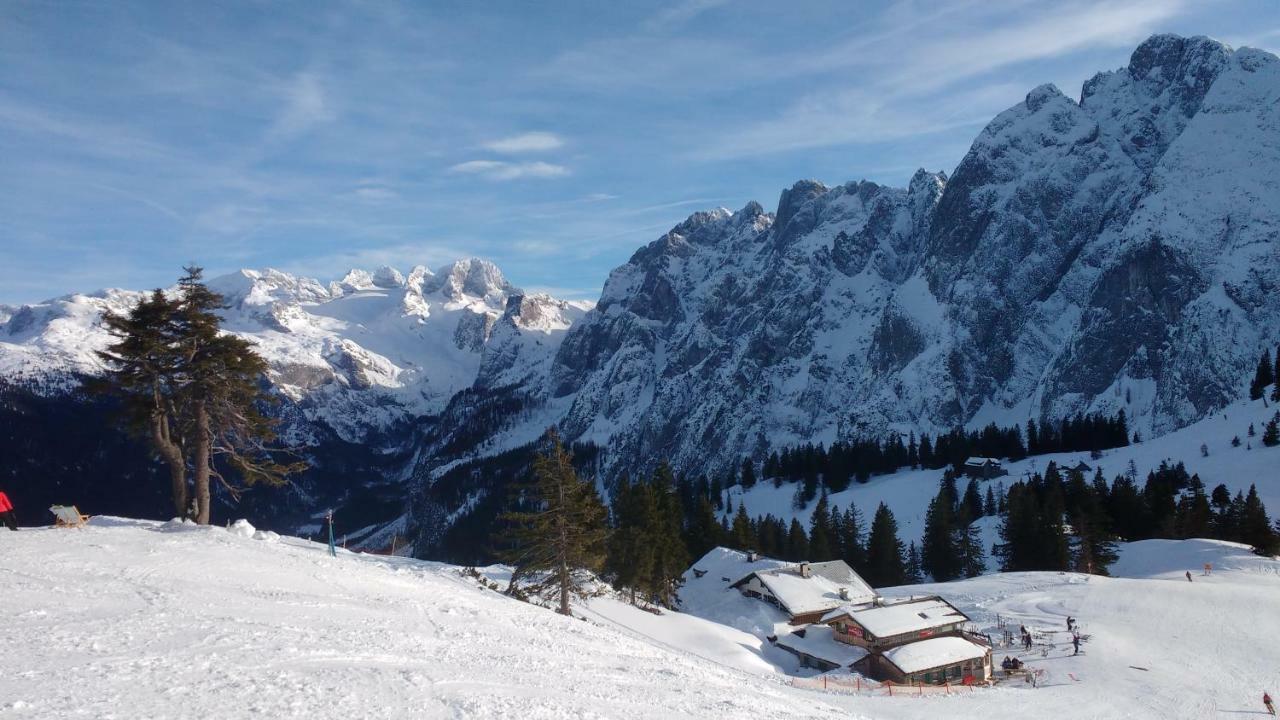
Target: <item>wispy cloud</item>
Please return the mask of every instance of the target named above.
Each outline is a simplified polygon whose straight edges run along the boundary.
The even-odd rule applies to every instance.
[[[644,23],[645,29],[652,31],[664,30],[672,26],[683,24],[708,11],[729,4],[729,0],[681,0],[660,11]]]
[[[558,149],[564,145],[564,141],[558,136],[550,132],[536,131],[503,138],[484,143],[483,147],[494,152],[506,154],[512,154],[542,152]]]
[[[472,160],[453,165],[448,169],[454,173],[477,175],[491,180],[506,181],[528,178],[557,178],[569,175],[569,169],[564,166],[540,161],[523,163],[489,160]]]
[[[846,144],[871,144],[954,131],[987,123],[993,114],[1028,88],[1000,81],[949,93],[956,86],[1014,64],[1048,60],[1089,48],[1133,45],[1156,27],[1185,10],[1184,0],[1164,0],[1128,5],[1097,1],[1071,3],[1049,14],[1038,12],[992,29],[976,32],[962,25],[892,54],[870,51],[895,33],[891,31],[852,41],[820,58],[818,64],[829,68],[858,69],[856,86],[830,87],[801,96],[773,118],[758,121],[722,134],[691,153],[701,159],[725,159]],[[921,20],[914,16],[907,22],[914,28]],[[974,94],[991,102],[974,103]],[[958,115],[958,108],[970,108],[969,114]]]
[[[268,133],[269,137],[275,139],[292,137],[304,133],[316,125],[333,120],[335,115],[320,79],[315,73],[304,72],[296,75],[283,89],[283,106]]]

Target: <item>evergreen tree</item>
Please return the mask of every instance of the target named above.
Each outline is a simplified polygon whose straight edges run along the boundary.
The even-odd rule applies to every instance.
[[[1244,500],[1240,524],[1240,540],[1253,547],[1255,552],[1264,555],[1271,555],[1277,552],[1277,539],[1266,513],[1265,507],[1258,495],[1255,486],[1251,484],[1249,491]]]
[[[918,584],[923,582],[922,567],[920,554],[914,540],[908,546],[904,580],[904,584]]]
[[[652,506],[653,496],[642,484],[633,486],[625,474],[616,484],[612,506],[613,528],[609,538],[607,568],[615,588],[628,591],[633,605],[637,600],[637,592],[643,588],[645,581],[651,574],[654,561],[653,548],[647,535],[645,523],[656,512]]]
[[[581,571],[598,572],[603,565],[607,541],[606,512],[593,483],[579,480],[570,455],[553,430],[545,436],[546,450],[534,457],[532,482],[520,488],[520,509],[506,513],[503,518],[508,525],[501,538],[504,560],[513,566],[510,590],[515,591],[520,580],[532,581],[526,590],[538,595],[547,594],[558,602],[558,613],[570,615],[570,598],[589,596],[588,580]]]
[[[905,582],[906,570],[903,556],[904,548],[898,537],[896,520],[887,506],[882,502],[878,506],[872,522],[867,545],[867,565],[866,580],[875,587],[884,587],[900,585]]]
[[[841,558],[859,573],[866,568],[866,556],[862,535],[863,519],[856,506],[851,502],[845,510],[840,525],[840,534]]]
[[[968,517],[973,521],[984,516],[984,507],[981,495],[979,491],[976,479],[970,478],[961,502]]]
[[[991,485],[988,484],[984,502],[983,513],[984,516],[995,516],[999,513],[996,499]]]
[[[756,484],[757,480],[755,473],[754,464],[750,457],[743,460],[741,471],[740,483],[744,489],[750,489]]]
[[[1280,444],[1280,412],[1277,412],[1265,427],[1262,437],[1263,445],[1269,447],[1273,447]]]
[[[754,549],[755,538],[751,528],[750,518],[747,514],[745,505],[740,505],[733,519],[729,537],[730,544],[736,549],[745,551]]]
[[[171,300],[157,291],[126,318],[108,317],[106,324],[120,340],[101,355],[110,368],[106,383],[126,398],[126,409],[134,428],[145,423],[153,446],[169,466],[175,509],[205,525],[211,520],[211,481],[216,479],[232,499],[238,499],[245,486],[257,484],[284,485],[287,475],[305,469],[305,463],[276,461],[274,421],[263,413],[263,408],[275,402],[261,383],[268,365],[242,337],[221,333],[218,313],[224,301],[204,284],[202,269],[193,265],[179,281],[179,295]],[[185,467],[191,467],[191,486],[185,478]]]
[[[957,546],[956,523],[948,491],[945,484],[930,503],[926,511],[921,550],[922,569],[931,576],[934,581],[945,582],[961,576],[961,563],[960,550]]]
[[[834,533],[830,523],[830,509],[827,495],[823,493],[820,497],[812,515],[809,533],[809,542],[808,559],[817,562],[834,559],[836,555],[833,549]]]
[[[655,497],[652,505],[653,513],[647,520],[647,533],[652,544],[654,561],[645,588],[653,602],[669,608],[674,606],[676,593],[683,574],[690,562],[688,551],[682,536],[682,523],[683,513],[671,469],[667,463],[663,462],[656,469],[648,490]]]
[[[134,434],[146,437],[169,470],[174,514],[179,517],[187,517],[189,513],[188,497],[189,491],[179,409],[179,368],[182,356],[176,351],[177,336],[176,319],[178,302],[169,299],[158,289],[143,299],[125,316],[108,311],[103,314],[103,325],[117,341],[97,354],[108,367],[103,381],[91,383],[91,388],[100,392],[118,394],[122,399],[125,427]]]
[[[1275,377],[1271,360],[1271,356],[1269,351],[1264,351],[1255,371],[1255,375],[1250,387],[1250,398],[1256,400],[1262,397],[1266,387],[1275,382]]]
[[[793,518],[790,525],[787,538],[785,559],[798,562],[807,559],[809,551],[807,536],[803,527],[797,519]]]
[[[972,578],[980,575],[986,571],[986,559],[979,529],[976,524],[971,524],[958,531],[958,543],[960,554],[960,569],[965,578]]]

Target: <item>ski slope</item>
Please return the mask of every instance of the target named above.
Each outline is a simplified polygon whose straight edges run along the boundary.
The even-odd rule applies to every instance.
[[[1085,656],[1071,658],[1061,632],[1047,658],[1027,658],[1048,673],[1038,690],[1019,684],[948,697],[870,697],[797,689],[787,685],[794,670],[759,634],[686,613],[652,614],[606,597],[579,609],[586,622],[506,598],[438,563],[340,553],[330,558],[322,545],[255,532],[247,524],[224,529],[99,517],[82,530],[29,529],[0,535],[0,584],[4,589],[4,621],[0,626],[0,718],[379,718],[383,717],[660,718],[988,718],[992,717],[1119,718],[1218,717],[1220,713],[1257,711],[1262,689],[1280,687],[1280,645],[1269,640],[1280,632],[1280,563],[1251,556],[1242,547],[1220,542],[1135,543],[1117,565],[1128,577],[1098,578],[1052,573],[1002,574],[942,585],[892,589],[890,595],[940,591],[984,626],[998,613],[1037,628],[1058,629],[1069,612],[1092,637]],[[1188,583],[1178,574],[1182,562],[1214,557],[1215,575]],[[704,602],[715,603],[715,583],[704,586]]]
[[[1157,468],[1161,462],[1184,462],[1189,472],[1200,476],[1208,492],[1221,482],[1234,494],[1255,485],[1271,517],[1280,516],[1280,446],[1267,448],[1260,442],[1265,425],[1280,407],[1264,400],[1241,400],[1224,410],[1187,427],[1147,441],[1107,451],[1096,461],[1086,451],[1040,455],[1004,465],[1010,475],[990,481],[980,481],[979,487],[984,494],[987,482],[1011,484],[1027,474],[1043,472],[1051,460],[1063,468],[1082,461],[1095,468],[1101,467],[1108,482],[1127,471],[1131,461],[1137,470],[1140,489],[1148,472]],[[843,510],[852,501],[863,515],[867,527],[878,504],[883,502],[892,510],[899,525],[899,537],[904,543],[921,540],[927,503],[937,492],[943,470],[905,470],[888,475],[874,476],[865,484],[853,483],[847,490],[829,495],[829,501]],[[808,527],[815,502],[798,511],[791,505],[798,485],[789,482],[776,489],[771,482],[763,481],[744,493],[740,486],[732,487],[728,494],[735,509],[744,502],[751,517],[770,514],[788,521],[795,516]],[[995,517],[980,520],[986,551],[997,537]],[[1246,433],[1252,423],[1257,434],[1251,438]],[[1240,447],[1232,447],[1233,436],[1241,439]],[[1208,457],[1202,456],[1201,445],[1209,451]],[[960,479],[960,490],[968,480]]]

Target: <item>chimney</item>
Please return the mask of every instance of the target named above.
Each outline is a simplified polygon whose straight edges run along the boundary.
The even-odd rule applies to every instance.
[[[842,600],[846,601],[850,600],[850,595],[848,587],[841,587],[839,590],[839,596]]]
[[[808,578],[811,576],[810,567],[808,562],[801,562],[799,566],[799,572],[800,576],[804,578]]]

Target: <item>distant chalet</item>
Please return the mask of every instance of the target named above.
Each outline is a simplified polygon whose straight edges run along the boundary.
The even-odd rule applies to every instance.
[[[964,463],[962,467],[963,474],[973,479],[988,480],[1007,475],[1008,471],[1004,469],[1000,460],[992,458],[978,457],[970,457]]]

